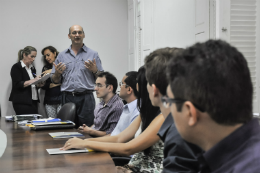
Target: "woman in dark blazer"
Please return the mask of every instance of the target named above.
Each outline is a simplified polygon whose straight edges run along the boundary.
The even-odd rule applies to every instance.
[[[36,86],[31,84],[36,81],[40,79],[41,76],[36,76],[36,70],[32,64],[34,61],[37,54],[37,50],[34,47],[28,46],[23,49],[21,49],[18,53],[18,62],[12,66],[11,70],[12,86],[11,95],[10,93],[9,101],[12,101],[13,107],[16,113],[16,115],[27,114],[38,114],[37,103],[38,101],[39,103],[39,98],[37,90],[37,88],[43,86],[43,83],[41,83]]]

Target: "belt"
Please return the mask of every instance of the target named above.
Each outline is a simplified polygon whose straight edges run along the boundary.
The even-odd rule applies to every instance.
[[[82,92],[72,92],[62,91],[68,95],[74,95],[72,96],[79,95],[83,95],[88,94],[93,92],[93,90],[86,90]]]

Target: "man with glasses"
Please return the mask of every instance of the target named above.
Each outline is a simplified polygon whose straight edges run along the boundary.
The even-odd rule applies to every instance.
[[[117,80],[115,76],[108,72],[101,72],[101,73],[97,75],[96,83],[95,85],[95,89],[97,97],[102,99],[102,100],[96,107],[94,111],[94,123],[92,127],[86,125],[80,126],[79,129],[82,132],[90,135],[99,137],[107,135],[112,133],[112,132],[116,126],[121,114],[123,110],[123,103],[119,96],[116,94],[117,86],[118,88]]]
[[[85,46],[83,42],[85,35],[82,27],[78,25],[73,25],[69,30],[68,38],[71,39],[72,43],[70,47],[64,51],[60,53],[53,64],[52,74],[51,78],[53,83],[61,83],[62,99],[62,105],[69,102],[72,102],[76,104],[76,118],[75,122],[77,127],[80,125],[85,124],[89,126],[93,125],[94,116],[95,100],[93,94],[94,87],[95,81],[96,76],[103,70],[99,56],[97,52]]]
[[[175,58],[179,54],[184,50],[180,48],[163,48],[154,51],[145,58],[146,77],[148,82],[147,87],[150,99],[153,105],[159,107],[162,113],[165,118],[165,120],[159,131],[158,135],[164,143],[164,154],[163,169],[163,173],[178,172],[184,172],[188,173],[193,172],[198,172],[199,168],[199,164],[196,158],[196,154],[200,153],[202,151],[197,146],[188,143],[183,140],[179,134],[176,128],[167,103],[165,99],[166,91],[168,84],[165,70],[170,60]]]
[[[117,124],[117,125],[111,134],[111,136],[114,136],[120,133],[128,127],[139,114],[139,110],[137,108],[137,91],[136,86],[137,82],[136,80],[137,76],[137,72],[135,71],[129,71],[131,72],[127,72],[120,83],[119,82],[120,90],[119,97],[120,97],[128,103],[125,105],[124,106],[123,111]]]
[[[181,136],[187,141],[197,145],[205,151],[199,158],[201,173],[232,173],[255,173],[260,171],[260,128],[258,119],[253,119],[252,107],[253,93],[253,88],[249,70],[246,59],[236,48],[221,40],[210,40],[203,43],[198,43],[188,48],[180,55],[170,62],[167,69],[168,73],[169,85],[167,89],[168,98],[165,103],[170,106],[173,117],[177,128]]]

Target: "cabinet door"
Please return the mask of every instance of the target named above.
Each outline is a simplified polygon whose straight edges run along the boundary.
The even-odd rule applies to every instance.
[[[209,39],[209,15],[210,17],[209,8],[209,0],[195,0],[195,41],[198,42],[203,42]]]

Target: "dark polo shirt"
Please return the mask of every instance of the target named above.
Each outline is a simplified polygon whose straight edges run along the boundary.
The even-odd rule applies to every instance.
[[[203,154],[199,156],[201,170],[200,173],[210,173],[208,172],[217,173],[260,173],[260,128],[258,119],[253,119],[242,126],[221,141],[213,147],[208,151]]]
[[[163,172],[161,173],[194,173],[199,171],[199,163],[197,159],[195,157],[203,151],[198,147],[183,140],[179,134],[174,123],[173,117],[170,113],[165,120],[161,128],[158,133],[158,135],[164,143],[164,151]]]

